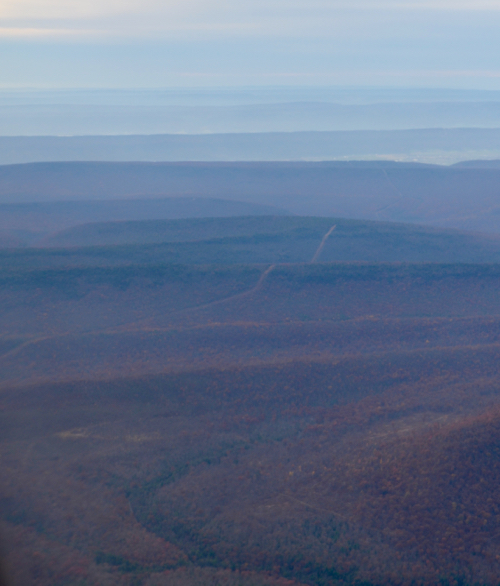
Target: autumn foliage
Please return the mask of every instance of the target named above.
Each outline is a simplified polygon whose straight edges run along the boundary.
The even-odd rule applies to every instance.
[[[278,266],[256,287],[265,267],[227,269],[145,268],[139,276],[132,270],[34,274],[13,276],[2,293],[10,331],[1,339],[3,367],[0,395],[1,462],[0,493],[2,546],[13,586],[150,586],[435,585],[497,585],[499,573],[500,444],[498,270],[496,266],[333,265]]]

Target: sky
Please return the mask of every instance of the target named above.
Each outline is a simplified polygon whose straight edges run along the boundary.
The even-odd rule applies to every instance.
[[[109,0],[0,0],[0,88],[152,88],[175,87],[292,86],[334,86],[440,87],[500,90],[500,0]]]

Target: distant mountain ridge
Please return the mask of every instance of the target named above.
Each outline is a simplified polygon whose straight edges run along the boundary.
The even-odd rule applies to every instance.
[[[445,96],[423,101],[386,96],[384,100],[368,103],[345,103],[339,95],[335,101],[328,95],[298,95],[284,101],[282,96],[268,96],[266,102],[246,103],[186,103],[186,96],[173,103],[119,103],[118,99],[113,103],[69,103],[55,95],[42,103],[21,103],[15,100],[5,103],[0,102],[0,133],[4,136],[47,136],[158,134],[244,133],[267,132],[390,130],[442,128],[500,128],[500,102],[496,93],[484,99],[451,100]]]
[[[368,158],[386,158],[450,163],[465,159],[482,158],[500,158],[500,128],[477,128],[471,127],[443,128],[444,122],[440,128],[431,128],[388,130],[324,130],[325,126],[318,126],[322,130],[259,131],[254,127],[248,132],[204,132],[196,134],[179,133],[175,134],[158,134],[158,125],[148,134],[79,135],[75,133],[64,133],[60,136],[49,135],[39,136],[0,136],[0,164],[63,161],[296,161]]]
[[[482,160],[464,161],[454,164],[453,167],[462,168],[488,169],[500,169],[500,159],[493,159],[491,160]]]
[[[220,199],[187,197],[181,198],[171,198],[151,198],[122,200],[70,201],[0,204],[0,247],[11,247],[37,245],[44,238],[62,230],[83,224],[95,222],[211,217],[272,215],[278,216],[289,212],[272,206]]]
[[[0,204],[18,204],[30,202],[93,200],[128,200],[176,198],[207,200],[229,200],[247,205],[268,206],[293,215],[335,217],[382,221],[416,223],[430,226],[496,233],[500,233],[500,170],[492,163],[485,169],[476,162],[468,166],[446,166],[374,161],[331,162],[198,162],[156,163],[74,162],[40,163],[0,166]],[[207,205],[203,215],[224,215]],[[133,219],[117,215],[103,220]],[[156,214],[145,219],[160,219],[165,216]],[[130,204],[115,204],[125,208]],[[16,228],[11,221],[9,227]]]

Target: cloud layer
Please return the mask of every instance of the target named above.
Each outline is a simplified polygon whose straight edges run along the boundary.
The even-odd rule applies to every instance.
[[[385,84],[436,85],[498,88],[500,43],[500,0],[124,0],[2,0],[0,4],[0,43],[3,57],[0,73],[0,86],[58,86],[159,87],[167,85],[298,84]]]
[[[349,1],[299,0],[241,0],[237,2],[226,0],[101,0],[4,0],[0,6],[0,37],[70,37],[72,33],[77,37],[140,37],[164,34],[187,38],[194,34],[209,35],[294,35],[323,34],[345,30],[345,25],[360,27],[366,20],[387,21],[405,19],[408,12],[471,12],[500,11],[500,0],[353,0]]]

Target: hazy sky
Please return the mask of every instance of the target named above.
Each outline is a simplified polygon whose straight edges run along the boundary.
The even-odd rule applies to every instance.
[[[218,0],[0,0],[0,87],[129,87],[268,85],[359,85],[422,86],[500,89],[500,0]]]

